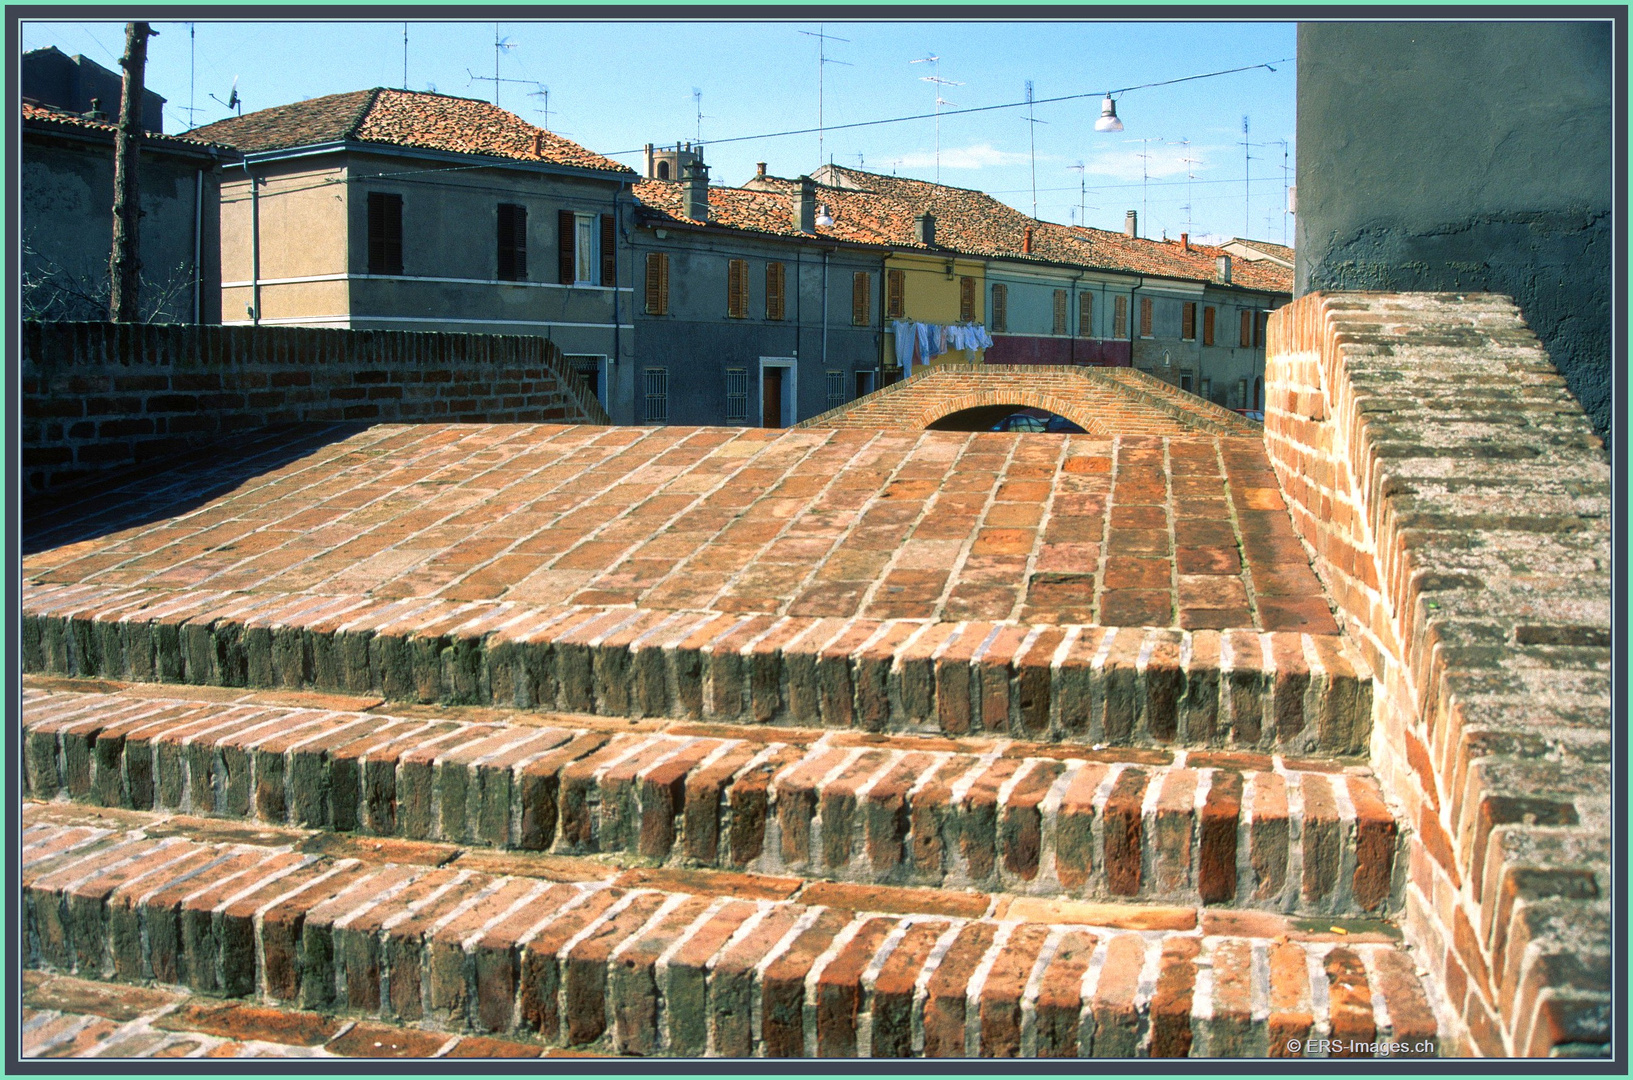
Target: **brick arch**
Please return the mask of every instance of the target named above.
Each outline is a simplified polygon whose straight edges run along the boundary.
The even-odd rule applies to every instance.
[[[910,421],[910,426],[917,429],[928,429],[931,424],[957,413],[972,409],[998,406],[1011,407],[1016,410],[1027,407],[1044,409],[1069,420],[1093,435],[1111,435],[1104,424],[1090,415],[1080,403],[1036,391],[1016,388],[1006,388],[1002,390],[980,390],[932,401],[924,411]]]

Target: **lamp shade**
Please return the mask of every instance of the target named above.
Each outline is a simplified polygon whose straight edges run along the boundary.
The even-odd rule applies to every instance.
[[[834,225],[834,220],[825,204],[822,204],[819,208],[815,220],[815,224],[820,227],[826,227]]]
[[[1103,101],[1101,115],[1094,125],[1096,131],[1105,132],[1120,132],[1124,130],[1124,126],[1117,116],[1115,102],[1108,94]]]

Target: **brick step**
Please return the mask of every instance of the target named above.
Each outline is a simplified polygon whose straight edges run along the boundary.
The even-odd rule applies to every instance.
[[[1033,740],[1092,744],[1222,746],[1299,754],[1365,754],[1371,729],[1372,675],[1352,645],[1340,636],[1274,632],[906,620],[832,619],[515,603],[24,584],[22,640],[24,671],[142,681],[381,694],[387,700],[549,709],[629,717],[651,716],[963,735],[998,734]]]
[[[1071,750],[994,740],[972,748],[953,740],[671,723],[666,730],[627,731],[580,717],[524,718],[549,724],[461,720],[459,708],[425,709],[418,716],[153,696],[155,692],[100,694],[30,688],[24,702],[27,791],[35,798],[65,797],[111,807],[172,810],[315,828],[568,854],[616,853],[647,862],[715,866],[852,881],[1100,898],[1154,898],[1313,913],[1378,913],[1394,910],[1404,884],[1399,831],[1367,769],[1333,762],[1216,751]]]
[[[1014,913],[965,917],[583,882],[304,853],[284,844],[224,842],[25,820],[22,851],[27,966],[108,982],[169,984],[199,993],[409,1024],[450,1034],[470,1033],[625,1054],[691,1056],[1226,1056],[1326,1052],[1325,1038],[1352,1044],[1405,1043],[1423,1052],[1439,1049],[1433,1010],[1411,958],[1388,926],[1293,933],[1275,916],[1270,937],[1225,921],[1141,933],[1068,914],[1042,919]]]

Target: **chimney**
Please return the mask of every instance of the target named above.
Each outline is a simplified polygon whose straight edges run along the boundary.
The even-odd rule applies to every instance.
[[[1230,283],[1232,270],[1231,263],[1231,257],[1227,254],[1218,256],[1216,262],[1218,280],[1222,283]]]
[[[756,162],[757,173],[756,174],[757,178],[764,178],[767,173],[767,162]]]
[[[1187,252],[1191,250],[1188,237],[1188,233],[1184,233],[1182,232],[1180,237],[1182,248]]]
[[[815,224],[816,210],[816,182],[809,176],[800,176],[799,181],[799,188],[793,199],[794,225],[797,231],[804,233],[814,233],[816,228]]]
[[[935,219],[931,213],[928,212],[914,216],[915,235],[916,239],[927,246],[932,247],[936,246],[935,227]]]
[[[533,155],[537,158],[542,158],[543,154],[544,140],[542,131],[535,131],[533,141]]]
[[[1129,238],[1136,238],[1138,235],[1138,229],[1137,212],[1133,209],[1126,211],[1125,220],[1124,235]]]
[[[94,119],[100,119],[102,115],[101,100],[99,97],[92,97],[90,100],[89,116]]]
[[[700,158],[688,161],[683,176],[683,183],[685,195],[685,208],[687,217],[697,221],[704,222],[708,220],[709,214],[707,190],[708,186],[708,169]]]
[[[1022,254],[1030,254],[1032,250],[1033,228],[1029,225],[1025,227],[1022,242]]]
[[[645,167],[644,176],[652,179],[655,175],[654,148],[653,144],[645,144],[644,150],[645,158]]]

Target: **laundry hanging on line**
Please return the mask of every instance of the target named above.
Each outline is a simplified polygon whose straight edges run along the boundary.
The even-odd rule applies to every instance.
[[[908,320],[897,320],[892,322],[897,363],[909,375],[914,364],[926,364],[950,350],[980,351],[992,347],[993,341],[983,324],[970,322],[947,324],[933,324]]]

